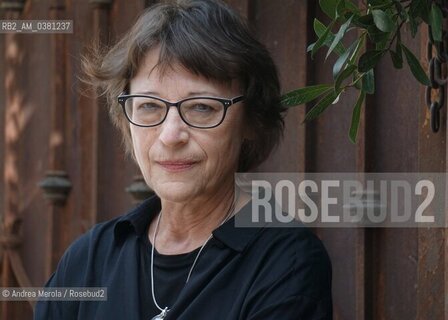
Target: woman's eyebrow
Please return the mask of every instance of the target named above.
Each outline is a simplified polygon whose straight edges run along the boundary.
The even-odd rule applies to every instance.
[[[185,97],[196,96],[204,95],[207,96],[214,96],[218,95],[217,93],[209,91],[189,91],[185,96]],[[135,94],[142,94],[155,96],[160,97],[160,95],[158,92],[150,91],[143,91],[145,92],[132,93]]]
[[[209,91],[192,91],[194,92],[189,92],[188,94],[189,96],[200,95],[217,95],[217,93]]]
[[[159,93],[158,92],[148,91],[145,91],[141,92],[136,92],[132,94],[143,94],[148,95],[159,96]]]

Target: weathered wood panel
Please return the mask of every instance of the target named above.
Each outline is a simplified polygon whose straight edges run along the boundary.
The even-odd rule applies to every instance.
[[[40,286],[48,277],[65,248],[77,237],[95,223],[109,219],[125,212],[132,206],[132,198],[124,189],[133,183],[138,170],[131,159],[125,157],[118,132],[109,122],[104,99],[84,94],[88,88],[79,81],[81,56],[91,41],[112,42],[126,32],[139,13],[154,0],[128,1],[35,1],[27,1],[22,11],[1,11],[2,17],[27,19],[66,18],[75,20],[75,32],[70,35],[0,35],[0,194],[0,214],[5,225],[14,231],[17,221],[23,220],[20,231],[22,243],[17,249],[27,275],[33,285]],[[305,125],[301,124],[305,111],[303,106],[291,109],[286,119],[285,139],[277,151],[257,170],[261,171],[330,172],[446,172],[446,108],[442,108],[442,126],[438,134],[431,133],[422,88],[413,78],[408,69],[396,71],[386,58],[376,70],[376,94],[367,100],[362,118],[358,145],[351,144],[347,137],[356,92],[349,92],[317,120]],[[403,229],[315,229],[325,244],[333,261],[333,284],[335,319],[448,319],[447,230]],[[313,16],[323,19],[315,1],[227,0],[229,4],[249,18],[260,40],[266,44],[278,66],[283,92],[306,85],[331,81],[331,58],[323,65],[323,52],[311,61],[305,47],[315,39],[312,30]],[[56,206],[45,201],[41,190],[37,185],[49,170],[64,170],[73,186],[66,203]],[[31,307],[26,303],[2,303],[1,319],[30,319]],[[423,32],[415,41],[405,35],[406,44],[420,54],[421,60],[425,60],[426,38]],[[10,264],[5,257],[2,262],[2,285],[18,285]]]
[[[4,127],[5,119],[6,101],[5,97],[6,93],[5,78],[5,71],[6,73],[5,63],[0,63],[0,217],[2,220],[4,212],[4,175],[4,160],[5,156],[4,152],[5,148],[5,132]],[[5,50],[4,37],[0,39],[0,61],[3,62],[5,61]],[[0,10],[0,19],[5,19],[5,13]]]
[[[308,1],[298,1],[288,0],[282,1],[281,5],[275,2],[266,0],[253,1],[251,8],[252,12],[253,24],[260,40],[266,45],[278,67],[283,93],[297,88],[305,86],[307,81],[307,60],[306,48],[309,40],[307,32],[310,21],[308,14]],[[274,172],[278,171],[289,172],[305,172],[306,151],[305,144],[307,136],[306,126],[302,124],[305,112],[304,106],[290,109],[285,119],[285,134],[282,143],[268,161],[257,170],[261,171]]]
[[[419,110],[424,107],[417,96],[409,93],[412,92],[418,94],[421,88],[408,69],[399,71],[394,70],[389,59],[383,59],[376,71],[376,93],[372,100],[371,107],[375,109],[372,124],[375,134],[371,147],[375,172],[418,172],[418,135],[420,128],[418,121]],[[417,253],[417,229],[388,229],[374,229],[374,237],[375,253],[373,257],[374,268],[375,301],[374,318],[384,319],[403,318],[414,318],[416,314],[416,306],[417,266],[415,261]],[[404,36],[403,40],[414,50],[419,50],[419,41],[410,41],[409,36]]]
[[[447,229],[424,229],[422,228],[417,230],[417,252],[416,256],[417,270],[417,281],[416,296],[417,304],[416,309],[418,319],[448,319],[448,281],[447,274],[448,270]],[[430,112],[426,106],[425,95],[419,87],[420,99],[415,101],[418,103],[418,152],[417,171],[422,172],[446,172],[447,157],[448,155],[446,148],[446,106],[442,108],[440,116],[441,126],[437,134],[431,133],[430,122]],[[428,39],[427,28],[422,28],[421,37],[419,42],[420,48],[420,56],[423,62],[423,66],[427,69],[428,67],[426,47]],[[444,207],[446,211],[448,207]]]
[[[308,164],[307,171],[316,172],[356,172],[356,148],[348,139],[348,132],[350,125],[352,107],[357,96],[352,90],[343,95],[337,105],[330,106],[322,116],[310,123],[310,134],[308,146]],[[363,270],[357,270],[358,263],[356,254],[357,246],[357,229],[324,229],[320,228],[315,231],[324,242],[329,252],[333,267],[333,285],[334,319],[352,319],[356,313],[356,305],[360,295],[356,291],[356,275]],[[320,83],[332,83],[332,65],[335,59],[334,55],[330,56],[324,64],[326,51],[322,49],[315,57],[310,68],[309,85]],[[321,21],[327,21],[315,4],[314,15]],[[313,35],[312,41],[316,40],[317,36]]]

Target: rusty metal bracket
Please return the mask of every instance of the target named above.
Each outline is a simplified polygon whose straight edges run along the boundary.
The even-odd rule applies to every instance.
[[[428,32],[427,54],[428,66],[428,70],[430,82],[430,86],[427,86],[425,90],[425,96],[426,104],[430,112],[430,124],[433,132],[438,132],[440,127],[440,110],[445,105],[446,99],[447,79],[446,68],[448,53],[448,31],[443,30],[443,34],[442,41],[435,41],[432,36],[432,31],[429,25]],[[444,19],[446,20],[448,16],[446,12],[444,12]],[[437,50],[433,54],[433,46]],[[434,100],[433,97],[437,97]]]

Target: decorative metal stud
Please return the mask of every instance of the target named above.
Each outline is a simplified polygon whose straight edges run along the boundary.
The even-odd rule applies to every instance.
[[[6,1],[5,0],[0,3],[0,9],[5,10],[11,10],[22,11],[25,5],[25,0],[21,0],[11,1],[12,0]]]
[[[113,2],[113,0],[89,0],[89,4],[94,5],[99,5],[110,6]]]
[[[69,193],[72,187],[72,185],[68,178],[67,172],[61,171],[48,171],[45,178],[39,182],[38,186],[43,189],[44,194],[45,198],[49,200],[52,204],[57,205],[63,205],[66,201]]]

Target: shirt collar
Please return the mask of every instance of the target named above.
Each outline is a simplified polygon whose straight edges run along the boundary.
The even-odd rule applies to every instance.
[[[262,223],[254,224],[250,222],[252,218],[251,202],[248,202],[244,207],[239,210],[239,212],[221,226],[213,231],[213,236],[221,242],[236,251],[243,252],[248,245],[257,237],[258,233],[262,230],[266,223]],[[246,225],[252,225],[249,227]],[[239,226],[244,225],[245,227]]]
[[[139,237],[146,233],[147,228],[151,220],[160,212],[161,206],[160,199],[154,195],[146,200],[128,213],[117,220],[114,226],[114,233],[115,241],[121,241],[132,232],[133,232]]]
[[[133,231],[137,237],[141,237],[142,235],[146,235],[147,228],[150,222],[161,210],[161,205],[160,198],[153,196],[146,200],[127,214],[118,219],[114,226],[114,233],[115,241],[119,242],[124,240]],[[256,227],[237,227],[235,221],[235,216],[213,231],[213,237],[228,247],[238,252],[242,252],[256,237],[261,230],[263,225]],[[251,211],[251,205],[249,201],[237,214],[239,219],[250,219]]]

